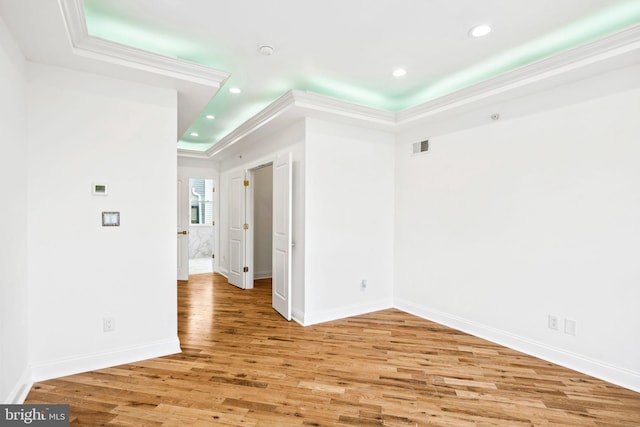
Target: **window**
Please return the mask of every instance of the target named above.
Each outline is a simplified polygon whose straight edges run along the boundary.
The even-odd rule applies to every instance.
[[[191,217],[191,224],[212,225],[213,223],[213,180],[209,179],[190,179],[190,195]]]

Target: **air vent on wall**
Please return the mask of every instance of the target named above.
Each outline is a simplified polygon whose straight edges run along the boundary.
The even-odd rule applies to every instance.
[[[424,141],[417,142],[413,144],[413,154],[417,154],[421,153],[426,152],[429,150],[429,140],[422,140]]]

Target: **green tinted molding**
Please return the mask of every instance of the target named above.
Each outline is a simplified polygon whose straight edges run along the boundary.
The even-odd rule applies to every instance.
[[[349,84],[317,75],[299,76],[277,83],[277,88],[264,88],[274,94],[272,98],[246,108],[231,125],[207,135],[201,129],[210,129],[213,124],[201,116],[185,133],[178,144],[179,148],[204,151],[289,89],[307,90],[375,108],[396,112],[429,101],[475,84],[508,71],[518,68],[579,45],[636,24],[640,23],[640,1],[636,0],[614,1],[612,6],[550,33],[487,59],[424,87],[402,96],[375,91],[355,84]],[[83,0],[88,31],[90,35],[160,54],[186,60],[232,72],[225,64],[231,63],[222,58],[214,58],[207,47],[174,34],[166,34],[158,29],[142,29],[133,22],[128,22],[110,11],[105,0]],[[225,91],[220,91],[205,109],[221,117],[231,101]],[[197,139],[189,136],[194,130],[201,135]],[[282,89],[276,93],[273,89]]]
[[[589,16],[581,20],[507,51],[489,58],[473,66],[451,75],[411,95],[397,101],[396,107],[397,111],[423,103],[473,85],[487,79],[529,64],[563,51],[606,35],[640,23],[640,1],[634,0],[625,2],[621,1],[600,13]]]

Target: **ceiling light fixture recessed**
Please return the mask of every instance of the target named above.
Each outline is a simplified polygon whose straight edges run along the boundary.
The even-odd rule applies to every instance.
[[[200,135],[196,132],[192,132],[191,131],[190,136],[197,137]]]
[[[471,28],[468,33],[470,37],[481,37],[485,36],[490,33],[492,29],[489,25],[483,24],[479,25],[477,25]]]
[[[392,73],[394,77],[402,77],[406,75],[407,73],[406,69],[402,68],[397,68]]]
[[[215,119],[215,116],[211,114],[209,114],[205,116],[206,119],[211,120]]]
[[[263,45],[259,47],[259,53],[265,56],[270,56],[274,53],[274,49],[273,46],[267,45]]]
[[[228,91],[234,94],[240,94],[242,92],[240,88],[235,87],[231,87]]]

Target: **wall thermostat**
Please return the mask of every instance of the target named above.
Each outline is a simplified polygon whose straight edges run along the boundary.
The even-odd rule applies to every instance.
[[[92,193],[93,195],[97,195],[106,196],[108,193],[108,189],[107,184],[103,183],[93,183],[92,186]]]

